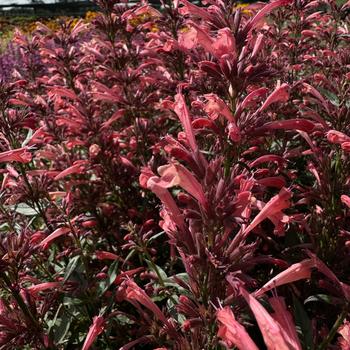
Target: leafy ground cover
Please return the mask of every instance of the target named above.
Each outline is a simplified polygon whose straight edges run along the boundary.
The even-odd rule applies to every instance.
[[[100,12],[88,21],[60,21],[55,28],[40,23],[30,35],[17,30],[2,57],[8,57],[0,85],[0,159],[1,167],[0,226],[0,349],[138,349],[221,350],[350,349],[350,250],[350,67],[349,2],[341,4],[331,0],[278,0],[241,7],[231,0],[207,1],[202,8],[183,0],[165,3],[161,12],[144,2],[132,7],[110,0],[99,0]]]

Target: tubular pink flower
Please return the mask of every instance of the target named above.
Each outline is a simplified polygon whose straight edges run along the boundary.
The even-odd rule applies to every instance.
[[[338,338],[338,343],[340,347],[341,350],[349,350],[350,348],[350,325],[349,321],[345,320],[344,319],[344,324],[339,327],[338,332],[339,333],[341,337]]]
[[[198,147],[195,138],[194,133],[191,122],[191,118],[183,96],[180,92],[175,97],[174,110],[176,114],[177,114],[183,127],[190,146],[193,151],[197,151]]]
[[[51,89],[49,93],[49,96],[56,95],[60,97],[66,97],[74,101],[75,101],[79,100],[78,95],[77,97],[76,93],[69,89],[64,87],[55,87]]]
[[[158,168],[158,173],[160,174],[162,183],[167,188],[175,186],[179,186],[189,193],[199,201],[204,207],[207,205],[207,201],[201,185],[190,171],[180,164],[173,163],[169,165],[165,165]]]
[[[312,268],[316,267],[313,259],[306,259],[298,263],[292,265],[277,275],[264,285],[264,286],[254,293],[255,296],[258,297],[270,290],[282,285],[294,282],[303,279],[309,279],[311,276],[311,272]]]
[[[86,350],[90,349],[90,348],[98,336],[103,332],[105,324],[105,319],[101,316],[96,316],[93,318],[93,322],[89,329],[89,331],[86,337],[85,341],[83,345],[82,350]]]
[[[282,188],[279,193],[279,194],[271,198],[270,200],[263,208],[260,212],[254,219],[251,223],[244,231],[244,235],[246,235],[251,231],[264,220],[272,217],[276,214],[281,212],[284,209],[289,208],[290,204],[291,193],[286,188]],[[270,220],[273,221],[275,220]]]
[[[243,32],[246,34],[250,33],[266,15],[276,8],[287,5],[293,2],[293,0],[277,0],[269,3],[262,8],[253,18],[249,20],[243,29]]]
[[[197,44],[197,31],[194,27],[190,26],[191,27],[187,28],[186,29],[179,33],[178,40],[180,47],[190,50],[194,48]]]
[[[277,155],[272,154],[269,154],[261,156],[250,163],[250,167],[255,167],[260,164],[270,162],[276,162],[280,165],[284,164],[286,161],[287,160],[282,157]]]
[[[190,28],[187,30],[180,33],[180,37],[179,44],[187,49],[191,49],[197,45],[197,44],[203,47],[204,50],[219,59],[224,55],[230,55],[233,59],[237,59],[237,52],[235,39],[230,29],[228,28],[223,28],[218,30],[217,37],[213,38],[202,28],[193,22],[189,23]]]
[[[239,105],[238,109],[239,107],[240,112],[254,102],[259,98],[266,95],[268,91],[268,89],[264,87],[261,87],[249,93]]]
[[[153,313],[166,327],[169,332],[172,336],[177,337],[177,332],[173,325],[169,322],[165,316],[159,308],[151,299],[136,283],[131,280],[126,281],[126,291],[126,300],[131,301],[135,301],[139,303],[145,307]]]
[[[12,162],[14,161],[22,163],[27,163],[31,161],[32,157],[31,153],[30,153],[26,147],[25,147],[13,150],[11,150],[0,153],[0,162]]]
[[[349,152],[350,152],[350,142],[343,142],[341,145],[341,147],[344,151]]]
[[[350,207],[350,197],[346,195],[341,195],[341,202],[345,204],[349,209]]]
[[[184,6],[178,9],[179,13],[182,15],[186,15],[190,14],[201,18],[208,21],[212,18],[211,17],[210,13],[206,10],[202,8],[197,6],[186,0],[180,0],[180,3],[184,5]]]
[[[218,33],[217,38],[214,40],[213,45],[213,52],[215,57],[220,58],[224,55],[231,55],[235,60],[237,57],[237,52],[235,39],[230,29],[226,27],[219,30]]]
[[[173,221],[175,222],[179,229],[184,230],[185,226],[183,216],[180,211],[173,198],[169,192],[166,187],[167,184],[162,182],[162,180],[158,177],[155,176],[150,178],[147,182],[147,188],[154,192],[161,201],[165,206],[169,212],[170,215]]]
[[[306,119],[291,119],[287,120],[284,120],[274,121],[266,124],[262,126],[262,129],[267,130],[300,130],[306,132],[310,132],[315,128],[315,124],[311,121]]]
[[[262,305],[250,294],[244,289],[245,288],[240,287],[240,292],[243,297],[246,301],[253,313],[255,317],[263,337],[268,350],[289,350],[293,349],[287,341],[288,337],[283,329],[279,323],[275,321]]]
[[[215,94],[207,94],[203,96],[208,100],[208,101],[204,109],[206,113],[208,113],[209,117],[214,120],[218,118],[221,115],[225,117],[229,122],[234,122],[234,118],[230,110],[224,101],[221,99]]]
[[[55,180],[59,180],[69,175],[76,174],[82,174],[89,163],[89,161],[85,160],[81,160],[77,161],[70,167],[64,170],[57,175],[54,179]]]
[[[99,260],[118,260],[120,257],[117,255],[113,253],[105,251],[95,251],[96,258]]]
[[[290,350],[291,349],[296,350],[302,350],[302,348],[296,331],[296,327],[293,319],[291,313],[287,309],[284,298],[275,296],[276,297],[269,298],[270,305],[272,306],[275,312],[272,316],[280,325],[285,332],[285,336],[288,342],[291,346]]]
[[[57,238],[70,232],[72,230],[68,227],[64,226],[59,228],[54,231],[41,242],[40,245],[43,249],[47,249],[52,241]]]
[[[225,341],[230,348],[235,346],[240,350],[258,350],[258,348],[253,341],[243,326],[238,322],[236,320],[231,309],[228,306],[223,309],[218,310],[216,315],[218,320],[221,324],[218,331],[218,336]]]
[[[274,91],[268,96],[266,100],[263,104],[259,109],[258,112],[262,112],[268,108],[272,103],[279,102],[286,102],[289,98],[289,85],[285,83],[281,85],[276,87]]]
[[[46,283],[42,283],[28,287],[26,289],[32,296],[36,296],[40,291],[43,291],[49,289],[53,289],[59,287],[61,284],[58,282],[44,282]]]

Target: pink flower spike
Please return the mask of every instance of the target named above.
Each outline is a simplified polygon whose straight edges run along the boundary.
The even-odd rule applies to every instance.
[[[246,301],[253,313],[255,317],[263,337],[268,350],[289,350],[293,349],[287,341],[287,337],[284,331],[281,327],[278,322],[276,322],[261,304],[250,294],[242,287],[240,287],[240,292],[243,297]]]
[[[218,336],[225,341],[230,348],[235,346],[240,350],[258,350],[258,348],[253,341],[243,326],[238,322],[236,320],[231,309],[228,306],[223,309],[218,310],[216,315],[218,320],[221,324],[218,331]]]
[[[349,209],[350,207],[350,197],[346,195],[341,195],[341,202],[345,204]]]
[[[289,85],[285,83],[281,85],[276,87],[274,91],[268,96],[266,100],[257,112],[262,112],[268,108],[272,103],[279,102],[286,102],[289,98]]]
[[[269,218],[287,208],[290,206],[290,202],[291,194],[287,189],[283,187],[280,191],[279,194],[271,198],[270,200],[263,208],[260,212],[254,219],[251,223],[244,231],[244,235],[247,235],[251,231],[264,220],[267,218]]]
[[[0,162],[12,162],[14,161],[22,163],[27,163],[31,161],[32,157],[31,153],[27,151],[27,147],[25,147],[13,150],[11,150],[0,153]]]
[[[72,230],[68,227],[64,226],[59,228],[54,231],[41,242],[40,245],[43,249],[47,249],[52,241],[57,238],[70,232]]]
[[[315,267],[315,263],[313,259],[306,259],[298,263],[293,264],[288,268],[277,275],[264,285],[264,286],[254,293],[255,296],[258,297],[270,290],[282,285],[294,282],[303,279],[309,279],[311,276],[311,270]]]
[[[37,296],[37,294],[41,291],[43,291],[49,289],[53,289],[58,287],[61,285],[60,282],[44,282],[46,283],[42,283],[28,287],[26,289],[33,297]]]
[[[189,193],[194,197],[200,202],[202,206],[206,207],[207,201],[201,185],[190,171],[180,164],[173,163],[175,164],[165,165],[158,168],[158,173],[160,174],[162,183],[164,183],[165,187],[167,188],[175,186],[179,186]]]
[[[93,322],[89,329],[89,331],[86,337],[85,341],[83,345],[82,350],[86,350],[90,349],[90,348],[98,336],[99,335],[103,332],[105,324],[105,319],[101,316],[96,316],[93,318]]]
[[[64,170],[57,175],[57,176],[53,179],[57,181],[69,175],[76,174],[82,174],[85,170],[86,167],[89,163],[89,161],[85,160],[81,160],[77,161],[70,167]]]

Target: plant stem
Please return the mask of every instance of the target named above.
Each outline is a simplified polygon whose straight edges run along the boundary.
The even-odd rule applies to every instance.
[[[338,317],[332,328],[325,339],[322,342],[318,348],[318,350],[326,350],[333,339],[335,335],[341,324],[347,315],[348,313],[348,308],[346,307]]]

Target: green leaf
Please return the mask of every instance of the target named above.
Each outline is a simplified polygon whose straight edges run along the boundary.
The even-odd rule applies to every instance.
[[[294,295],[293,296],[294,312],[295,322],[298,334],[303,346],[303,349],[308,350],[313,350],[313,340],[312,327],[311,322],[305,310],[302,305]]]
[[[15,211],[20,214],[27,216],[33,216],[38,215],[37,211],[28,205],[24,203],[19,203],[19,204],[12,206],[10,206],[10,210],[11,209]]]
[[[80,260],[80,256],[76,256],[71,259],[70,260],[67,265],[64,277],[64,282],[65,282],[69,279],[72,274],[77,268],[79,264]]]
[[[145,260],[147,264],[149,269],[154,272],[157,272],[155,271],[154,270],[154,265],[157,269],[159,274],[163,281],[167,279],[168,277],[166,273],[162,268],[155,264],[151,262],[147,259],[145,259]]]
[[[31,129],[29,129],[25,140],[23,142],[21,146],[21,147],[25,147],[30,140],[33,134],[33,130]]]
[[[306,303],[313,302],[324,302],[330,304],[334,303],[333,302],[333,298],[331,296],[323,294],[318,294],[311,296],[307,298],[304,302],[304,306]]]
[[[53,327],[53,332],[54,340],[56,344],[60,344],[64,343],[66,339],[65,339],[68,332],[71,324],[72,322],[72,317],[64,311],[59,323],[57,323],[57,327]]]
[[[118,260],[115,260],[110,266],[108,270],[108,278],[107,280],[103,280],[99,285],[98,295],[100,296],[104,294],[113,283],[115,280],[117,276],[118,272],[118,267],[119,263]]]
[[[322,94],[326,96],[330,103],[337,107],[341,106],[340,105],[340,102],[338,96],[333,93],[332,92],[322,88],[319,88],[319,91],[323,93]]]
[[[147,243],[148,243],[156,239],[165,233],[165,231],[162,231],[158,233],[153,236],[149,239]]]

